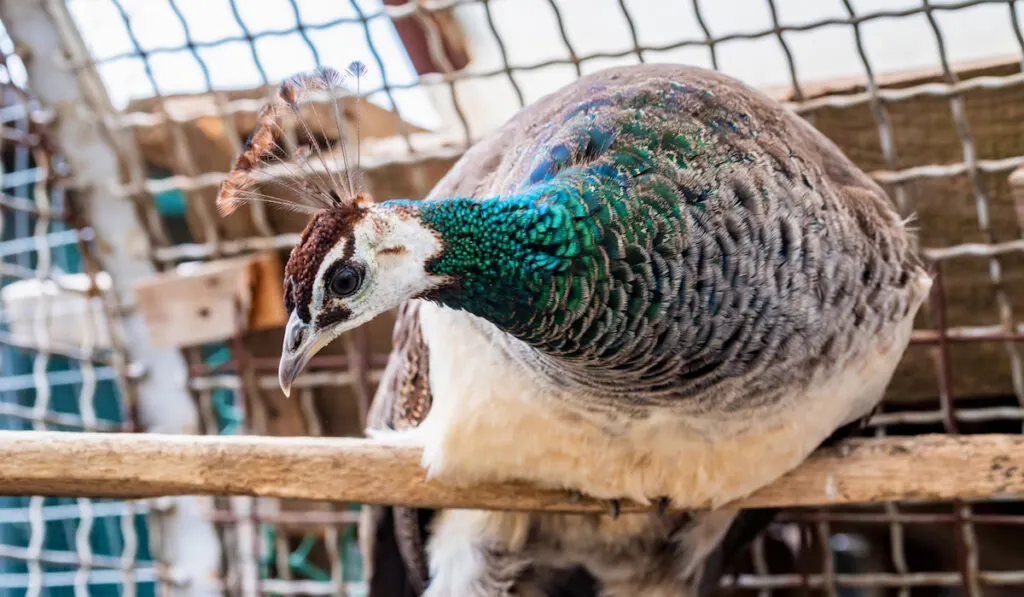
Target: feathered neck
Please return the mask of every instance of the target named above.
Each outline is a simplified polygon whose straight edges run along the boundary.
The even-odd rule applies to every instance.
[[[441,239],[442,250],[424,265],[429,275],[446,277],[451,281],[422,297],[487,319],[505,331],[531,344],[543,343],[552,324],[563,324],[585,309],[592,281],[581,275],[590,269],[583,264],[594,262],[591,253],[598,232],[586,218],[588,214],[580,195],[558,185],[535,185],[520,196],[498,199],[456,198],[410,202],[389,202],[406,210]]]

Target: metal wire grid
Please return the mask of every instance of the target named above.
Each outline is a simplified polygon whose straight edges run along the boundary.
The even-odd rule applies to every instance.
[[[216,499],[210,515],[222,532],[225,554],[225,574],[219,585],[229,594],[276,594],[281,595],[358,594],[366,588],[361,582],[361,561],[358,551],[355,525],[358,520],[358,509],[324,503],[287,503],[281,500],[232,497]],[[278,392],[276,377],[259,373],[276,366],[267,359],[255,359],[240,336],[225,346],[218,347],[211,358],[191,353],[190,386],[197,396],[205,432],[210,433],[273,433],[268,424],[274,406],[266,399],[266,391]],[[371,382],[376,382],[379,372],[367,374],[361,358],[329,357],[327,362],[343,370],[314,372],[296,386],[298,409],[302,430],[311,437],[324,435],[322,418],[317,409],[314,393],[315,387],[334,386],[363,387],[355,396],[365,405]],[[349,351],[369,352],[367,348],[349,339]],[[364,418],[365,407],[357,411]]]
[[[50,131],[28,117],[41,107],[11,80],[23,69],[4,32],[0,41],[2,168],[0,172],[0,286],[6,296],[19,287],[29,289],[27,309],[6,300],[0,337],[0,429],[21,429],[132,432],[133,426],[131,392],[122,392],[119,385],[129,383],[117,331],[109,318],[112,308],[104,299],[104,276],[95,270],[90,230],[78,221],[64,187],[66,172],[48,137]],[[147,504],[127,501],[34,497],[28,498],[0,497],[0,593],[7,595],[154,595],[159,566],[150,559],[146,523]],[[51,338],[50,319],[76,315],[80,343],[76,350]],[[63,285],[79,311],[64,314],[53,290]],[[102,317],[82,317],[91,309]]]
[[[259,39],[299,32],[318,63],[320,53],[306,32],[354,24],[361,27],[382,74],[387,70],[375,47],[371,24],[379,20],[413,20],[424,29],[431,60],[442,72],[426,74],[410,84],[388,82],[366,94],[383,94],[396,107],[395,91],[422,86],[446,88],[458,121],[460,143],[434,144],[404,130],[400,151],[370,157],[363,165],[369,171],[404,163],[413,177],[431,160],[450,159],[488,131],[473,130],[463,114],[467,99],[457,84],[478,77],[505,77],[518,104],[526,99],[518,77],[533,71],[569,65],[579,76],[587,62],[610,58],[643,61],[653,53],[690,46],[706,48],[715,67],[723,44],[742,39],[775,38],[783,50],[791,83],[789,107],[812,120],[822,112],[868,106],[875,121],[884,166],[871,175],[889,188],[903,211],[913,208],[907,188],[918,182],[966,180],[975,205],[979,242],[925,249],[938,274],[935,295],[928,307],[933,325],[915,332],[914,342],[932,347],[939,392],[933,409],[890,408],[871,421],[874,434],[939,429],[956,434],[962,426],[1024,421],[1024,373],[1016,343],[1023,332],[1002,285],[1001,260],[1023,251],[1024,240],[997,241],[990,219],[990,176],[1004,176],[1024,162],[1024,154],[979,157],[965,103],[969,94],[1024,86],[1024,72],[959,80],[949,61],[936,13],[961,11],[987,3],[1006,7],[1006,21],[992,26],[1012,27],[1024,59],[1024,44],[1016,2],[964,1],[858,13],[850,0],[842,0],[847,16],[794,25],[781,22],[776,2],[767,0],[774,26],[767,30],[715,36],[704,21],[699,0],[691,3],[705,37],[657,45],[641,45],[629,2],[617,2],[634,44],[628,51],[579,54],[570,40],[558,2],[549,0],[568,58],[523,65],[511,65],[491,8],[497,0],[391,2],[372,10],[352,1],[356,16],[303,24],[299,5],[293,2],[298,28],[250,33],[233,1],[230,5],[244,36],[196,42],[188,35],[189,24],[174,0],[167,1],[190,39],[185,46],[147,49],[133,32],[129,13],[121,2],[112,0],[135,47],[132,52],[98,60],[69,50],[66,66],[77,71],[129,57],[142,60],[154,89],[158,89],[150,61],[158,53],[189,52],[202,68],[209,92],[216,92],[200,50],[234,42],[249,43],[256,66],[269,84],[255,47]],[[1020,524],[1024,519],[1016,514],[977,513],[977,508],[1017,508],[1012,505],[952,504],[939,513],[914,504],[887,504],[880,507],[793,513],[755,546],[749,571],[728,579],[726,585],[761,595],[785,594],[787,588],[831,595],[919,594],[930,588],[955,588],[963,595],[991,594],[1001,586],[1024,586],[1024,562],[1009,570],[981,570],[976,527]],[[232,593],[320,594],[352,589],[343,570],[345,561],[338,537],[352,528],[353,512],[323,509],[302,511],[273,500],[230,499],[221,501],[210,515],[223,529],[227,556],[222,588]],[[164,179],[147,178],[138,166],[113,193],[136,198],[146,213],[156,261],[168,267],[184,259],[206,259],[237,253],[290,247],[298,236],[273,229],[261,206],[254,206],[253,219],[258,237],[222,238],[210,210],[200,211],[202,241],[171,244],[152,196],[178,189],[194,202],[199,192],[217,187],[224,173],[206,172],[192,158],[180,128],[185,122],[160,105],[153,113],[118,113],[92,105],[93,116],[117,131],[159,125],[168,126],[185,171]],[[190,350],[190,386],[199,400],[207,432],[267,431],[268,394],[275,392],[274,360],[252,356],[250,343],[239,337],[224,347]],[[886,86],[875,75],[861,37],[862,26],[872,21],[924,16],[937,44],[941,81],[909,86]],[[864,91],[815,95],[801,79],[787,37],[832,25],[851,28],[868,82]],[[921,164],[897,153],[898,140],[889,115],[894,106],[927,97],[946,101],[962,147],[959,161]],[[974,342],[1003,343],[1009,360],[1016,404],[953,404],[950,346]],[[311,435],[323,432],[313,392],[326,386],[354,386],[362,404],[369,394],[384,361],[384,353],[368,354],[366,338],[351,337],[344,357],[323,357],[314,364],[315,371],[299,381],[302,423]],[[429,16],[470,4],[482,9],[505,65],[489,72],[455,71],[443,44],[444,34]],[[996,318],[987,325],[948,327],[943,275],[947,264],[973,259],[988,262],[987,277],[996,290]],[[948,570],[916,568],[907,536],[920,526],[954,528],[957,564]],[[835,541],[881,527],[888,558],[873,570],[837,571],[844,550]],[[259,110],[261,100],[225,101],[219,94],[213,116],[220,116],[237,151],[238,138],[231,115]],[[765,542],[792,544],[792,529],[812,529],[799,533],[794,566],[770,566]],[[313,530],[297,547],[285,532],[266,536],[266,531],[289,524]],[[304,570],[313,543],[320,552],[318,570]],[[49,2],[48,11],[61,10],[57,2]]]
[[[155,56],[188,52],[202,69],[207,91],[216,91],[200,50],[237,42],[252,44],[252,57],[265,83],[271,83],[254,45],[261,40],[300,32],[317,66],[321,63],[320,53],[307,33],[356,24],[361,25],[384,84],[364,91],[365,96],[383,95],[391,105],[398,106],[395,93],[409,89],[444,86],[449,89],[460,132],[455,137],[466,142],[425,143],[407,130],[399,130],[403,142],[399,151],[367,156],[363,169],[370,171],[399,163],[414,166],[433,160],[457,157],[468,144],[479,139],[489,131],[473,129],[464,117],[465,98],[460,100],[456,84],[472,78],[505,77],[520,106],[525,95],[516,75],[570,64],[580,74],[582,65],[604,59],[635,58],[642,62],[646,53],[707,46],[713,64],[717,65],[716,48],[730,41],[777,37],[787,56],[793,91],[789,107],[807,117],[824,108],[852,108],[869,103],[883,118],[885,104],[909,101],[926,96],[951,98],[954,105],[965,92],[981,89],[1002,89],[1024,86],[1024,73],[931,83],[907,88],[887,89],[874,86],[869,91],[804,99],[792,54],[782,36],[845,24],[857,32],[867,22],[925,15],[934,23],[934,12],[951,12],[987,4],[1004,4],[1015,14],[1015,3],[1004,0],[972,0],[858,14],[849,2],[844,2],[851,16],[845,19],[832,18],[796,25],[777,24],[769,30],[713,36],[703,23],[707,38],[681,40],[667,44],[636,47],[628,51],[594,53],[580,57],[567,36],[556,1],[550,0],[569,58],[526,65],[508,65],[506,47],[494,23],[490,0],[423,0],[385,5],[375,12],[362,11],[360,1],[350,3],[359,16],[304,24],[298,4],[291,0],[299,25],[295,28],[249,33],[234,1],[230,3],[237,24],[246,34],[240,37],[229,36],[209,41],[195,41],[188,37],[189,23],[175,1],[168,1],[189,40],[185,46],[145,48],[132,29],[129,13],[119,1],[111,2],[121,15],[135,50],[94,60],[86,56],[71,56],[67,66],[74,69],[91,68],[131,58],[142,60],[150,83],[159,96],[159,87],[149,60]],[[431,59],[444,70],[452,65],[440,41],[444,35],[427,16],[457,7],[481,5],[506,64],[502,69],[470,72],[466,70],[424,74],[411,83],[390,83],[383,59],[374,46],[371,24],[384,19],[413,19],[425,29]],[[163,124],[170,124],[176,155],[183,159],[185,173],[159,179],[136,176],[114,192],[123,196],[155,195],[173,190],[189,193],[217,188],[225,172],[198,172],[178,125],[187,120],[171,114],[160,104],[155,112],[99,113],[115,129],[135,129]],[[153,255],[161,264],[262,250],[288,248],[298,240],[295,233],[270,234],[264,209],[257,207],[253,211],[254,223],[262,234],[258,237],[225,240],[218,236],[214,213],[201,214],[205,242],[168,245],[166,235],[160,230],[158,214],[150,212],[153,238],[161,241]],[[942,164],[924,164],[901,168],[892,166],[870,173],[879,182],[896,186],[917,180],[967,175],[1008,173],[1024,163],[1024,156],[1017,155],[994,159],[978,159]],[[220,116],[228,130],[228,140],[238,146],[238,136],[231,134],[235,123],[228,117],[238,113],[256,113],[264,101],[245,98],[228,102],[218,93],[216,105],[212,109],[198,108],[185,117]],[[619,2],[633,38],[637,39],[627,2]],[[858,43],[867,74],[871,72],[862,44]],[[892,152],[892,137],[882,137],[888,155]],[[972,248],[950,247],[941,250],[961,254]],[[700,2],[693,2],[695,16],[701,18]],[[1018,247],[998,247],[988,251],[1013,251]],[[1016,14],[1007,20],[1019,29]],[[768,2],[777,20],[775,1]]]

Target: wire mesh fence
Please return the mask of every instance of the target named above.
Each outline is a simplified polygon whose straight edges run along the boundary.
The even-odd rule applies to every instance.
[[[3,296],[4,328],[0,338],[0,429],[104,431],[131,431],[133,427],[132,403],[120,385],[128,379],[119,338],[109,325],[109,306],[102,301],[110,279],[94,267],[94,240],[75,214],[63,183],[68,176],[61,155],[55,151],[48,129],[30,117],[42,108],[17,83],[24,70],[5,33],[0,41],[0,76],[3,93],[2,115],[3,139],[0,209],[0,276]],[[154,594],[158,566],[150,554],[146,504],[109,500],[0,497],[0,593],[11,595],[70,594]]]
[[[6,42],[2,199],[4,313],[0,421],[6,428],[124,430],[161,428],[161,414],[149,414],[137,380],[145,375],[118,328],[136,306],[109,298],[118,274],[102,270],[103,226],[72,209],[75,193],[93,193],[95,202],[131,203],[151,261],[157,270],[292,247],[304,222],[255,203],[228,221],[216,217],[215,191],[275,85],[295,72],[361,59],[372,68],[359,93],[367,103],[343,101],[347,120],[359,120],[366,187],[378,199],[424,196],[464,150],[524,105],[583,74],[620,63],[681,62],[716,68],[766,89],[819,128],[889,191],[902,214],[916,213],[926,254],[938,273],[935,288],[882,410],[868,428],[872,434],[1019,432],[1024,424],[1024,367],[1020,351],[1024,240],[1009,177],[1024,161],[1024,26],[1017,1],[994,1],[601,0],[386,0],[244,2],[179,0],[19,0],[1,14],[14,42]],[[182,504],[9,498],[0,513],[0,586],[17,594],[176,591],[239,594],[354,594],[362,590],[354,527],[358,506],[235,497],[199,502],[194,507],[218,532],[201,538],[220,556],[212,579],[161,539],[180,519]],[[1024,517],[1020,503],[905,503],[788,513],[752,547],[749,559],[724,585],[736,594],[865,596],[1013,595],[1024,587],[1024,554],[1014,538]],[[382,317],[318,356],[295,385],[298,400],[284,401],[274,374],[281,330],[250,331],[180,352],[199,431],[208,434],[351,435],[360,433],[370,398],[388,354],[391,318]],[[70,121],[91,122],[105,133],[103,144],[120,164],[117,179],[98,182],[84,169],[64,168],[61,150],[45,133]],[[26,71],[64,76],[78,91],[76,107],[35,102],[26,92],[48,82],[26,78]],[[54,33],[53,47],[41,52],[36,20]],[[25,70],[18,55],[38,64]]]

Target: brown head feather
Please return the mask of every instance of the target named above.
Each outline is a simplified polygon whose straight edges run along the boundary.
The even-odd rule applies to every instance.
[[[265,158],[273,154],[273,149],[276,145],[273,128],[280,117],[280,105],[270,104],[263,107],[259,114],[256,128],[246,142],[243,150],[236,159],[231,170],[225,179],[219,191],[216,201],[217,208],[223,217],[235,211],[246,200],[241,193],[255,183],[253,175]]]
[[[342,261],[350,257],[354,251],[353,230],[366,214],[367,201],[372,201],[366,193],[360,193],[360,200],[342,203],[333,209],[321,211],[313,217],[304,230],[300,241],[292,250],[285,268],[285,279],[284,284],[286,307],[288,312],[296,310],[301,320],[306,323],[310,323],[311,316],[309,308],[313,294],[313,289],[318,272],[325,257],[335,245],[345,238],[347,243]]]
[[[307,86],[305,82],[304,75],[293,75],[280,84],[277,95],[280,101],[294,110],[298,111],[298,105],[301,90]]]

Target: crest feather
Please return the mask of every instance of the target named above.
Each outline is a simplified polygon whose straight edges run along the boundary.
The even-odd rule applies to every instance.
[[[222,184],[216,199],[217,210],[223,216],[229,215],[247,202],[258,201],[300,212],[312,214],[340,207],[344,204],[358,203],[361,190],[356,182],[359,176],[349,164],[341,110],[338,105],[337,91],[349,76],[362,77],[366,68],[357,60],[344,73],[330,67],[322,67],[313,72],[293,75],[279,85],[275,99],[263,107],[257,116],[257,126],[246,142]],[[337,130],[344,174],[329,166],[327,152],[332,148],[322,148],[302,112],[302,105],[313,91],[328,91]],[[309,142],[301,144],[291,155],[278,143],[278,138],[284,136],[285,124],[290,119],[296,120]],[[272,179],[295,192],[288,198],[270,196],[254,190],[255,186]],[[318,161],[328,180],[324,181],[313,163]],[[274,166],[278,167],[275,173],[266,172]],[[358,63],[362,68],[352,69]],[[355,169],[360,168],[357,160]],[[358,133],[356,143],[358,151]]]

